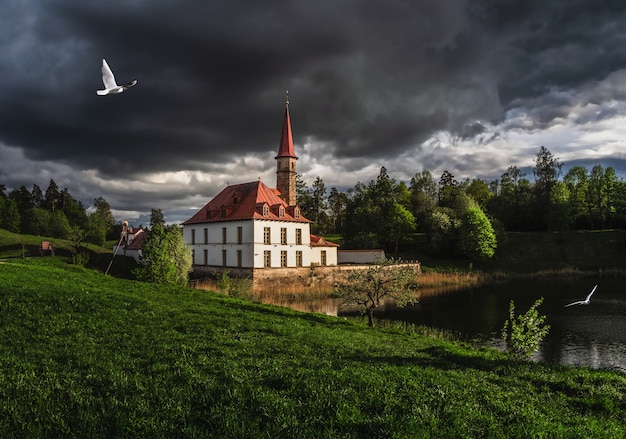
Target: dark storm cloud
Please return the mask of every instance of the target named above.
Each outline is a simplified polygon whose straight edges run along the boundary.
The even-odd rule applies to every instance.
[[[154,172],[197,170],[210,172],[244,156],[264,157],[278,148],[285,90],[289,88],[295,141],[324,145],[308,153],[357,159],[349,165],[397,156],[443,129],[458,137],[489,141],[482,121],[497,123],[516,111],[526,111],[531,122],[517,126],[513,120],[509,127],[532,129],[548,126],[586,100],[603,102],[622,92],[618,80],[606,89],[586,93],[577,91],[626,67],[626,2],[601,0],[457,0],[387,1],[364,0],[259,2],[250,0],[230,1],[123,1],[27,0],[0,5],[0,142],[22,148],[29,159],[58,161],[78,169],[95,169],[102,178],[136,178]],[[137,77],[139,85],[120,96],[97,97],[94,90],[101,88],[100,63],[104,56],[121,84]],[[592,117],[581,113],[581,121]],[[163,195],[175,199],[178,193]]]

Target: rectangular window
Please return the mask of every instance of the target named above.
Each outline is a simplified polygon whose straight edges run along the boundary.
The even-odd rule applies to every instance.
[[[204,228],[204,244],[208,244],[208,228]]]
[[[195,266],[195,250],[192,250],[192,262]]]
[[[264,227],[264,244],[270,244],[271,242],[270,227]]]
[[[302,251],[296,251],[296,266],[298,267],[302,267]]]
[[[208,250],[206,249],[203,251],[204,255],[203,253],[204,261],[204,265],[208,265]]]
[[[228,228],[224,227],[222,229],[222,243],[225,244],[226,244],[227,240],[227,229]]]
[[[192,245],[195,244],[195,229],[192,229],[191,232],[191,243]]]
[[[271,267],[271,251],[266,251],[268,250],[264,251],[264,267]]]
[[[326,266],[327,262],[326,253],[327,252],[323,250],[322,252],[321,250],[321,264],[322,266]]]
[[[237,226],[237,244],[242,244],[243,238],[243,229],[240,225],[238,228]]]
[[[237,267],[242,267],[242,250],[237,250]]]
[[[281,251],[281,267],[287,267],[287,251]]]
[[[298,245],[302,245],[302,229],[298,228],[297,230],[296,228],[296,244]]]
[[[281,228],[281,243],[282,245],[286,245],[287,243],[287,229],[285,228]]]
[[[226,267],[227,263],[227,252],[226,250],[222,250],[222,266],[225,267]]]

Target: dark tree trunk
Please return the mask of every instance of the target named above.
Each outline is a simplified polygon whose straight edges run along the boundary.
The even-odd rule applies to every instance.
[[[367,310],[368,321],[368,325],[371,327],[373,327],[375,326],[374,321],[374,308],[372,307]]]

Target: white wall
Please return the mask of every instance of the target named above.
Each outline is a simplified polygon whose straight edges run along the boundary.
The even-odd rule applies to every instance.
[[[113,247],[113,254],[119,256],[123,256],[132,257],[138,262],[139,262],[140,254],[140,250],[129,250],[131,249],[124,250],[123,246],[119,246],[115,245]]]
[[[264,268],[264,251],[271,251],[271,267],[281,267],[281,251],[287,251],[287,267],[296,267],[296,251],[302,251],[302,267],[308,267],[311,265],[310,252],[310,225],[307,223],[302,223],[261,220],[254,220],[255,249],[254,254],[254,268]],[[270,245],[264,243],[264,228],[270,227]],[[281,245],[281,228],[286,228],[287,236],[287,245]],[[297,228],[301,230],[302,239],[301,244],[296,244],[296,232]]]
[[[322,251],[326,251],[326,266],[334,266],[338,264],[337,253],[337,247],[320,247],[316,246],[311,248],[311,263],[314,265],[321,265],[322,257]]]
[[[379,261],[385,257],[384,250],[380,249],[372,249],[370,250],[338,250],[337,255],[338,263],[343,264],[349,263],[356,264],[368,264],[375,263]]]
[[[311,266],[310,245],[310,227],[308,223],[302,223],[260,220],[243,220],[241,221],[228,221],[187,225],[183,225],[183,236],[185,241],[194,251],[194,265],[222,266],[222,251],[225,250],[227,258],[226,265],[232,267],[237,267],[237,250],[242,250],[242,268],[264,268],[264,251],[271,251],[271,267],[281,267],[281,251],[287,251],[287,267],[296,267],[296,251],[302,251],[302,266],[307,267]],[[271,244],[264,244],[264,227],[270,227]],[[287,231],[287,245],[281,245],[281,230],[284,226]],[[300,229],[302,233],[302,244],[296,246],[296,229]],[[237,243],[237,227],[242,227],[242,244]],[[226,228],[227,239],[224,245],[222,238],[222,228]],[[205,244],[204,229],[207,229],[208,238]],[[195,230],[195,239],[192,245],[192,230]],[[205,262],[204,251],[207,250],[207,259]]]

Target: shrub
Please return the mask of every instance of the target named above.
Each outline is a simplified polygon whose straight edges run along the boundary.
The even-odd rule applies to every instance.
[[[509,314],[509,318],[504,324],[502,330],[502,339],[506,342],[507,350],[515,359],[530,359],[538,349],[540,344],[543,339],[549,332],[550,326],[545,324],[545,317],[538,314],[537,308],[543,301],[543,297],[536,300],[526,313],[515,317],[515,306],[513,301],[510,302]]]

